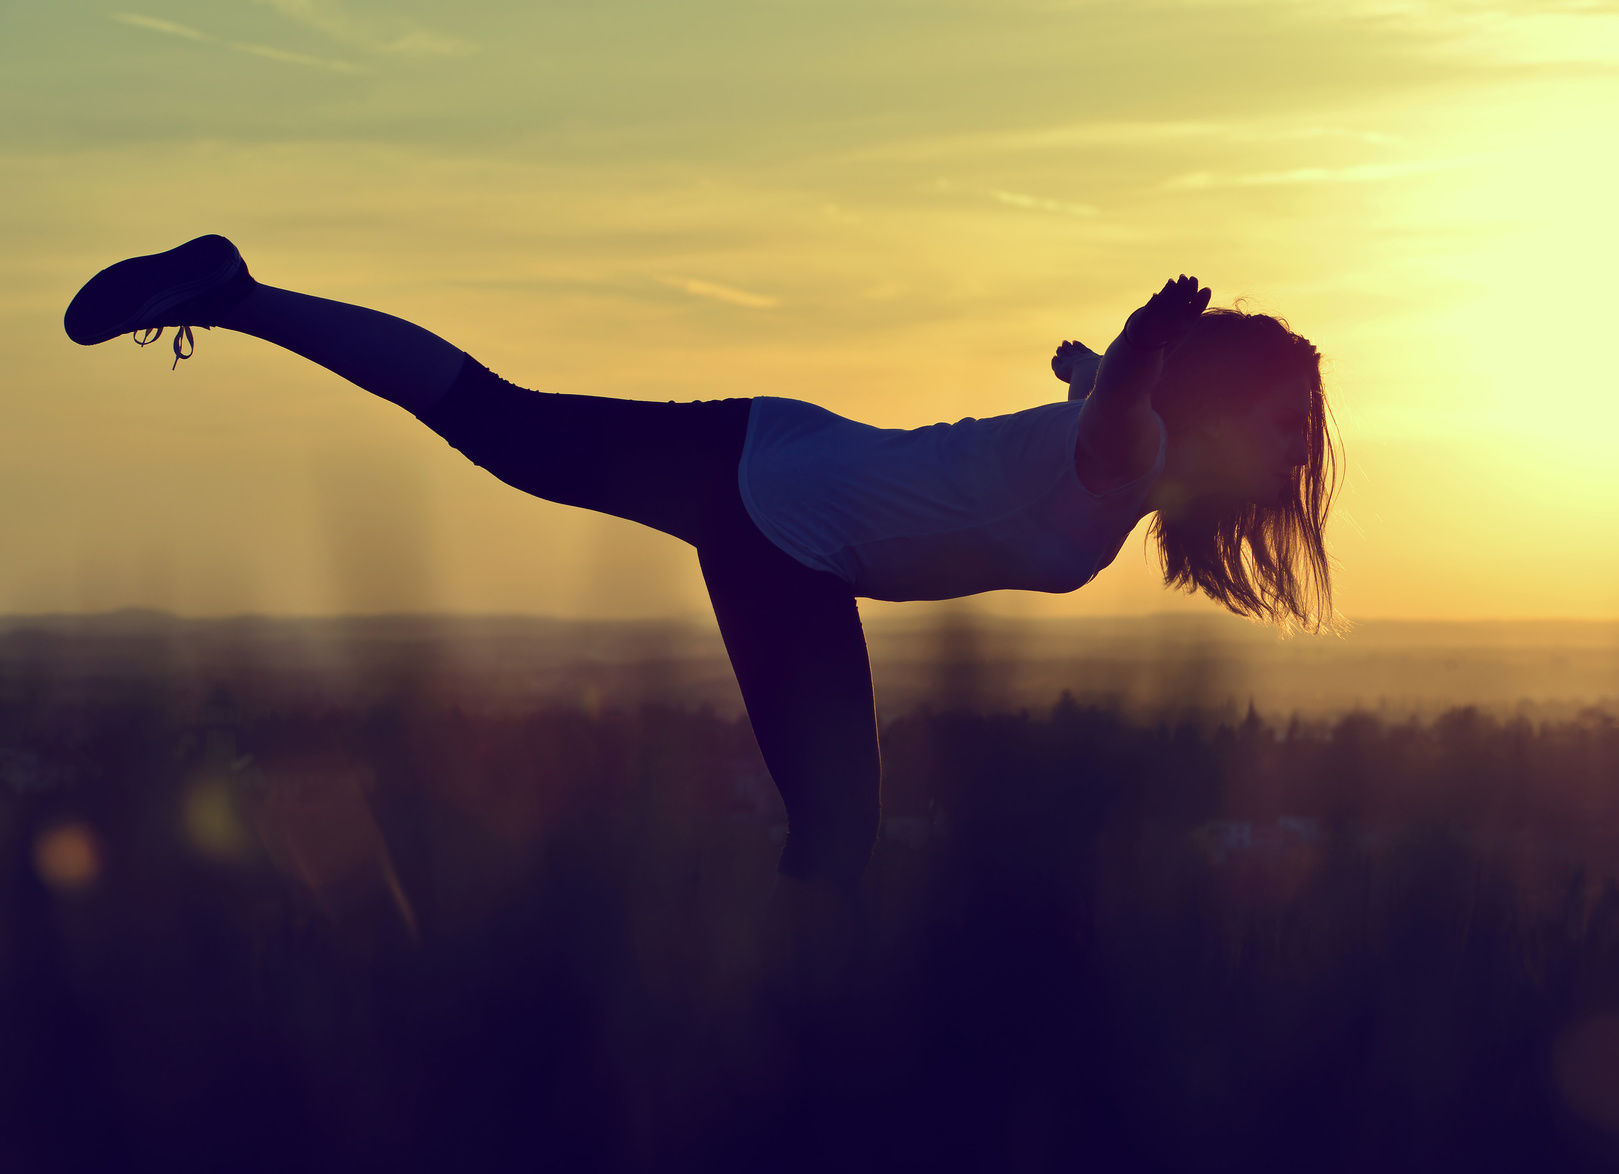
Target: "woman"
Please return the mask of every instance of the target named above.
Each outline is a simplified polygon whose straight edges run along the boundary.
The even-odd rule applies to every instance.
[[[69,338],[88,346],[131,332],[143,346],[173,327],[176,365],[197,326],[244,331],[302,355],[411,412],[469,458],[513,486],[546,499],[637,520],[694,545],[759,745],[788,810],[789,833],[778,871],[821,892],[848,895],[858,883],[878,831],[880,765],[869,666],[855,598],[937,600],[1008,588],[1067,593],[1110,564],[1138,520],[1152,511],[1168,584],[1205,593],[1239,614],[1315,629],[1331,614],[1329,568],[1321,536],[1336,478],[1316,350],[1275,318],[1207,308],[1211,292],[1184,275],[1151,297],[1101,357],[1065,341],[1051,366],[1070,387],[1067,401],[995,418],[902,431],[871,428],[799,401],[770,398],[664,403],[532,392],[506,383],[434,333],[382,313],[258,284],[226,238],[206,235],[165,253],[123,261],[97,274],[75,297],[64,318]]]

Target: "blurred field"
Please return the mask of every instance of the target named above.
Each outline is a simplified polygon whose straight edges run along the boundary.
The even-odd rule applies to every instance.
[[[1603,708],[1601,648],[1516,638],[1447,646],[1498,706],[1417,715],[1239,702],[1221,645],[1169,639],[1102,690],[1081,677],[1037,705],[1012,705],[1058,669],[1011,659],[1008,632],[961,620],[875,632],[887,770],[884,832],[863,895],[867,935],[854,963],[812,998],[786,985],[759,933],[782,817],[746,725],[728,707],[706,638],[684,629],[404,620],[183,622],[137,614],[83,621],[9,621],[0,657],[0,1169],[215,1170],[1602,1170],[1619,1159],[1619,728]],[[1442,631],[1362,669],[1419,697],[1412,666],[1446,647]],[[1249,672],[1271,681],[1315,655],[1264,640]],[[1553,656],[1567,657],[1564,691],[1512,697],[1511,682],[1556,682]],[[1314,687],[1297,666],[1299,697],[1347,697],[1342,679]]]
[[[926,704],[995,709],[1046,708],[1065,690],[1081,702],[1152,716],[1189,709],[1241,717],[1251,703],[1267,719],[1327,718],[1358,710],[1390,720],[1434,717],[1452,708],[1473,706],[1496,715],[1555,721],[1619,706],[1619,623],[1594,621],[1362,622],[1342,636],[1280,638],[1271,630],[1230,616],[1173,614],[1130,618],[1021,620],[950,607],[873,605],[866,625],[880,714],[892,718]],[[220,680],[250,706],[366,703],[406,688],[442,696],[465,708],[494,711],[652,702],[740,713],[740,698],[714,625],[656,621],[564,621],[530,617],[388,616],[311,619],[244,617],[185,620],[157,612],[132,610],[99,615],[0,617],[0,674],[15,680],[42,673],[71,697],[111,696],[126,683],[157,679],[176,704],[194,706]]]

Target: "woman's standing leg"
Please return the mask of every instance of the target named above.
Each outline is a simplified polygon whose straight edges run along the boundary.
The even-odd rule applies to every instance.
[[[701,544],[699,552],[710,595],[758,744],[787,809],[788,833],[771,899],[768,942],[774,972],[789,984],[780,991],[791,1000],[824,998],[841,980],[859,941],[858,888],[877,836],[880,814],[880,757],[868,657],[856,601],[848,584],[829,574],[807,568],[771,544],[746,515],[736,494],[742,525],[727,528],[726,540]]]
[[[723,541],[702,544],[698,550],[714,609],[762,754],[788,810],[788,837],[778,870],[785,876],[849,898],[858,886],[877,835],[880,812],[880,757],[868,655],[855,599],[849,585],[834,576],[807,568],[774,546],[744,514],[741,525],[729,528]]]

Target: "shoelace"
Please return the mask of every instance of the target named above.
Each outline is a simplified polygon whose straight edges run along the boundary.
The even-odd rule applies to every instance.
[[[176,369],[179,361],[190,358],[195,352],[195,344],[191,326],[178,326],[173,339],[173,350],[175,358],[170,370]],[[131,335],[137,346],[144,347],[157,341],[162,337],[165,327],[148,327]],[[182,350],[182,343],[187,349]]]

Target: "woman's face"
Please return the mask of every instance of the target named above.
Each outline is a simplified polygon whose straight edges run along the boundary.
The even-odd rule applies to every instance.
[[[1256,505],[1276,505],[1291,482],[1296,469],[1306,463],[1308,452],[1306,433],[1311,408],[1312,386],[1310,379],[1302,374],[1277,380],[1263,389],[1258,396],[1242,406],[1225,413],[1208,425],[1209,436],[1222,454],[1219,492]]]

